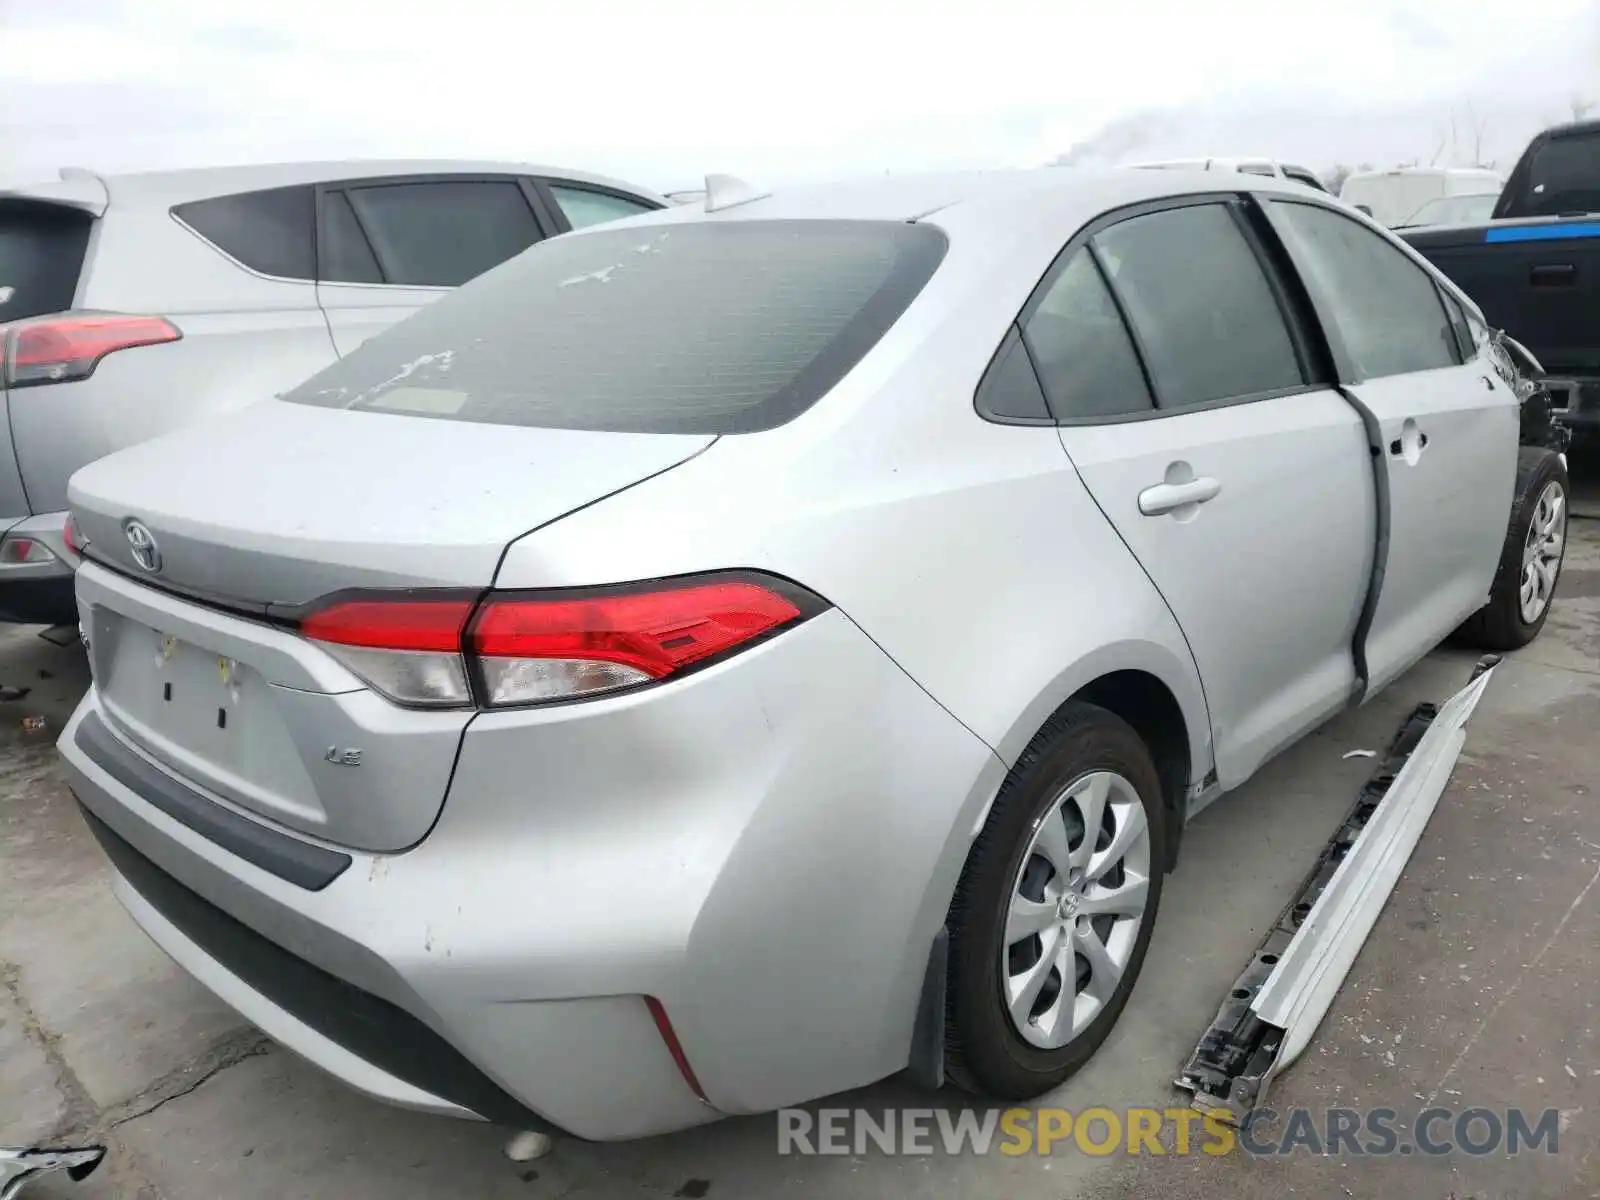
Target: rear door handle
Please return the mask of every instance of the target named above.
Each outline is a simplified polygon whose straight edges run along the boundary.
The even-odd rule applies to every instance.
[[[1530,270],[1529,285],[1535,287],[1572,287],[1576,281],[1576,267],[1571,264],[1534,265]]]
[[[1147,516],[1168,514],[1188,506],[1196,506],[1212,500],[1220,493],[1221,485],[1215,478],[1202,477],[1181,483],[1164,483],[1147,488],[1140,492],[1138,499],[1140,512]]]

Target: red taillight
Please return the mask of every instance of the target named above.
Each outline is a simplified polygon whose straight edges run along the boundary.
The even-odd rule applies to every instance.
[[[333,599],[301,620],[300,632],[318,641],[368,683],[400,703],[461,707],[475,699],[469,677],[477,682],[477,699],[491,707],[573,699],[663,680],[752,643],[824,607],[819,599],[788,582],[746,572],[599,589],[487,594],[481,601],[471,595],[366,594]]]
[[[305,616],[298,625],[302,634],[323,644],[327,651],[375,689],[400,704],[423,707],[465,707],[473,701],[462,650],[463,631],[477,601],[477,593],[424,596],[402,593],[388,596],[335,597]]]
[[[462,649],[462,633],[477,601],[475,595],[439,599],[365,599],[337,601],[304,617],[299,629],[306,636],[322,642],[375,649],[457,653]]]
[[[5,383],[12,388],[82,379],[90,376],[101,359],[116,351],[178,341],[182,333],[163,317],[114,314],[76,314],[17,323],[6,331],[4,353]]]
[[[63,531],[63,542],[71,553],[81,556],[86,542],[82,535],[74,516],[69,514],[64,522]]]

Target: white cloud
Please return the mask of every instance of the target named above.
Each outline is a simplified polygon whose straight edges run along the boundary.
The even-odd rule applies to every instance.
[[[484,155],[593,167],[662,187],[688,184],[706,170],[730,170],[773,181],[814,174],[1011,163],[1053,155],[1130,112],[1211,113],[1206,122],[1173,125],[1173,139],[1287,137],[1282,112],[1328,113],[1344,131],[1373,130],[1374,155],[1385,152],[1385,113],[1410,112],[1417,142],[1430,139],[1429,119],[1475,95],[1491,106],[1543,104],[1556,119],[1571,91],[1600,88],[1594,0],[1522,0],[1514,27],[1486,0],[1212,0],[1130,0],[1093,7],[1066,0],[811,0],[621,0],[592,4],[562,0],[253,0],[52,0],[42,5],[0,0],[0,162],[13,173],[49,171],[67,161],[113,169],[305,156]],[[1319,132],[1303,146],[1259,147],[1313,162],[1352,154]],[[1231,147],[1206,144],[1170,152],[1227,152]]]

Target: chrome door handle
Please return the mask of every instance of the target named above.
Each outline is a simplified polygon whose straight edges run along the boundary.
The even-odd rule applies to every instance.
[[[1147,517],[1171,513],[1186,506],[1196,506],[1212,500],[1220,493],[1221,485],[1215,478],[1201,477],[1182,483],[1164,483],[1147,488],[1140,492],[1138,499],[1140,512]]]

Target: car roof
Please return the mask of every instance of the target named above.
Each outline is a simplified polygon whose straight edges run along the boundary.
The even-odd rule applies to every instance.
[[[700,201],[628,219],[629,225],[751,219],[846,219],[916,221],[938,215],[940,225],[1047,209],[1061,214],[1082,212],[1085,220],[1110,208],[1168,196],[1247,190],[1281,191],[1304,196],[1312,189],[1282,178],[1195,169],[1148,170],[1131,167],[1096,168],[1051,166],[1041,168],[914,174],[796,185],[707,214]]]
[[[549,176],[633,193],[665,203],[664,199],[637,185],[595,173],[563,167],[505,160],[435,159],[352,159],[191,168],[96,175],[82,168],[68,167],[62,171],[63,182],[91,176],[100,180],[113,203],[164,207],[189,201],[271,188],[377,177],[421,175],[511,174]],[[16,192],[45,194],[62,185],[51,182],[37,188],[19,187]]]

